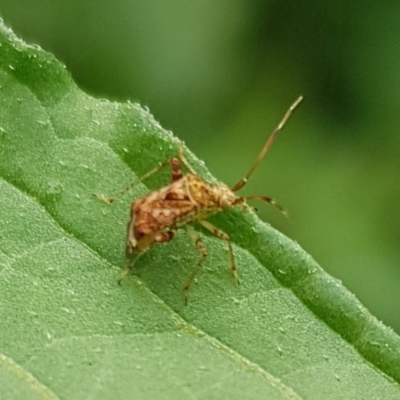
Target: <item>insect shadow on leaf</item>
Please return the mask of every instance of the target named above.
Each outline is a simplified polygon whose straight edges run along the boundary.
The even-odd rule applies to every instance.
[[[234,193],[243,188],[274,142],[293,111],[302,100],[301,95],[289,108],[280,122],[270,135],[260,153],[245,176],[231,188],[223,184],[212,185],[208,183],[196,173],[184,155],[184,142],[180,143],[178,156],[167,159],[117,193],[114,197],[108,198],[102,195],[94,195],[100,200],[108,204],[112,204],[135,186],[167,166],[171,167],[171,183],[136,200],[131,204],[130,219],[127,225],[126,246],[126,257],[132,258],[127,267],[121,273],[118,283],[130,273],[138,259],[150,249],[153,244],[167,242],[175,237],[177,229],[181,228],[185,229],[188,235],[199,251],[200,257],[184,287],[185,304],[187,304],[189,289],[196,275],[200,270],[207,255],[207,250],[199,235],[191,223],[197,223],[228,244],[231,272],[236,282],[239,283],[237,269],[230,237],[226,233],[207,221],[210,216],[233,207],[238,206],[247,211],[252,209],[247,204],[247,200],[260,200],[271,204],[287,216],[287,212],[273,199],[267,196],[238,196]],[[183,175],[181,164],[185,166],[189,172]]]

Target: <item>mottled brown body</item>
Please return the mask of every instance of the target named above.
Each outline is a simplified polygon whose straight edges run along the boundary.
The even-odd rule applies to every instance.
[[[193,242],[199,250],[201,257],[189,278],[184,288],[186,301],[190,286],[195,276],[207,255],[207,251],[200,237],[191,224],[195,223],[199,224],[221,239],[227,241],[232,273],[238,283],[238,278],[232,245],[229,236],[206,220],[211,215],[238,205],[247,210],[246,200],[261,200],[276,206],[283,212],[282,208],[272,199],[266,196],[251,196],[241,197],[234,193],[241,189],[245,184],[272,145],[278,134],[294,109],[303,98],[299,97],[286,113],[279,125],[271,134],[261,152],[244,178],[231,188],[223,184],[211,185],[197,175],[183,154],[183,144],[181,144],[178,158],[168,159],[120,192],[118,197],[130,190],[135,184],[144,180],[166,166],[171,165],[171,183],[166,186],[136,200],[131,204],[130,220],[127,225],[126,248],[126,254],[129,258],[135,251],[137,255],[122,274],[120,280],[131,271],[135,263],[153,244],[165,242],[172,240],[178,228],[184,228]],[[182,162],[189,171],[188,175],[183,175],[181,168]],[[111,205],[116,199],[107,199],[102,196],[97,196]]]
[[[131,215],[127,231],[127,255],[132,254],[134,249],[144,251],[155,242],[163,242],[171,240],[174,236],[177,228],[181,227],[191,222],[200,221],[222,210],[233,206],[234,202],[238,199],[230,189],[224,185],[211,186],[200,177],[192,174],[187,174],[169,185],[153,192],[133,202],[131,208]],[[173,159],[174,163],[179,160]]]

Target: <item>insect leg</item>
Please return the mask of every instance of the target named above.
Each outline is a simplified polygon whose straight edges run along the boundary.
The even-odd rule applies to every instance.
[[[134,266],[139,259],[140,258],[145,254],[148,249],[148,248],[143,251],[137,254],[134,258],[123,271],[122,271],[118,280],[118,284],[120,285],[122,281],[126,276],[130,274]]]
[[[229,250],[231,265],[231,270],[234,277],[237,283],[239,283],[239,280],[235,261],[234,256],[232,245],[230,239],[230,237],[224,232],[207,221],[205,220],[198,220],[197,222],[216,236],[223,240],[227,242]]]
[[[183,176],[180,163],[178,159],[176,158],[172,158],[171,161],[171,181],[174,182],[182,178]]]
[[[116,193],[113,197],[109,198],[102,195],[95,194],[94,196],[98,199],[108,204],[112,204],[124,195],[135,186],[139,183],[143,181],[159,171],[163,168],[169,164],[171,165],[171,169],[172,181],[180,179],[183,175],[180,168],[179,161],[175,158],[170,158],[162,162],[154,168],[139,178],[134,180],[127,186],[123,189]]]
[[[186,167],[190,172],[191,174],[196,175],[197,175],[193,168],[190,164],[186,158],[184,154],[184,142],[181,142],[180,145],[179,152],[178,157],[179,155],[179,158]]]
[[[247,210],[252,209],[245,202],[245,201],[250,200],[255,200],[267,202],[277,208],[284,216],[290,220],[290,216],[287,210],[284,208],[272,198],[271,198],[267,196],[248,196],[244,197],[238,198],[235,204],[240,206]]]
[[[188,302],[188,294],[190,286],[194,279],[197,274],[201,268],[205,258],[208,255],[207,250],[204,245],[195,229],[189,225],[183,225],[190,238],[196,246],[199,251],[201,256],[195,268],[192,272],[187,282],[184,287],[185,304],[189,303]]]

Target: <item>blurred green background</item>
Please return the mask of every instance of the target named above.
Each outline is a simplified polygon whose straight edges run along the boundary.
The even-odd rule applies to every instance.
[[[120,101],[129,99],[147,106],[164,127],[173,131],[203,160],[218,179],[232,185],[246,172],[268,135],[297,96],[303,94],[305,99],[242,194],[269,194],[290,210],[294,223],[290,223],[272,208],[260,203],[259,216],[300,243],[329,273],[338,278],[379,318],[400,333],[400,1],[301,1],[221,0],[217,1],[147,0],[0,0],[0,14],[19,36],[52,52],[67,65],[77,83],[90,94]]]

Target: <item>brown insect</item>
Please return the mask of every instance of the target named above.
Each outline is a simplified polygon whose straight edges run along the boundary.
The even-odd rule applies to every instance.
[[[221,239],[227,242],[230,258],[230,267],[235,280],[239,283],[238,275],[232,246],[229,236],[224,232],[206,220],[212,215],[235,206],[239,206],[246,210],[252,209],[247,205],[246,200],[258,200],[267,202],[277,207],[281,212],[286,213],[272,198],[265,196],[252,196],[238,197],[235,193],[245,185],[274,142],[277,136],[287,121],[292,112],[302,100],[300,96],[286,112],[282,120],[269,137],[266,143],[245,177],[231,188],[223,184],[211,185],[198,176],[186,158],[183,151],[183,143],[181,143],[177,158],[171,158],[166,160],[121,191],[113,198],[106,198],[101,195],[96,196],[110,205],[137,184],[143,181],[167,165],[171,165],[171,183],[168,185],[134,201],[131,206],[130,219],[127,226],[126,247],[126,254],[129,258],[135,251],[136,255],[120,276],[119,283],[133,268],[138,259],[156,243],[168,242],[173,239],[178,228],[184,228],[196,246],[201,256],[184,287],[185,303],[187,303],[190,286],[200,269],[207,254],[207,250],[198,234],[191,223],[197,223]],[[190,172],[184,175],[181,168],[181,162]]]

